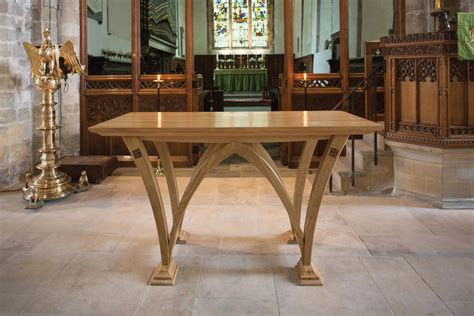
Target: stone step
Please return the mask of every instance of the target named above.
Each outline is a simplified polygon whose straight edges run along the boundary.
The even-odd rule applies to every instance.
[[[333,179],[338,177],[334,183],[333,181],[333,192],[340,192],[344,194],[385,194],[390,193],[393,189],[393,174],[387,171],[373,170],[360,172],[355,172],[355,185],[352,187],[352,175],[350,171],[342,172],[338,172],[336,177],[333,173]]]
[[[385,147],[383,136],[378,135],[378,145],[380,146],[378,152],[378,164],[374,166],[374,161],[373,134],[360,140],[355,140],[355,187],[352,186],[351,155],[352,151],[352,145],[350,140],[346,147],[347,155],[339,159],[332,174],[333,188],[333,193],[352,194],[373,194],[388,193],[392,191],[393,187],[393,153],[389,149]]]
[[[385,145],[385,138],[381,133],[377,133],[377,144],[378,150],[383,151],[388,149],[388,146]],[[363,136],[363,141],[373,147],[374,145],[374,133],[370,133]]]
[[[356,167],[362,170],[379,170],[377,169],[393,170],[393,152],[387,149],[377,149],[377,165],[374,164],[374,158],[375,156],[373,144],[369,144],[366,140],[355,140],[355,161]],[[349,139],[346,146],[346,157],[351,158],[352,150],[352,143]]]

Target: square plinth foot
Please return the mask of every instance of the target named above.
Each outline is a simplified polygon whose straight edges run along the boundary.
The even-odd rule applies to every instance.
[[[187,244],[189,240],[189,233],[185,231],[182,230],[177,238],[176,243],[179,244]]]
[[[287,244],[297,244],[296,236],[294,235],[292,230],[288,230],[290,231],[285,232],[285,239],[287,240]]]
[[[174,285],[177,275],[179,269],[173,258],[168,266],[163,265],[160,263],[154,270],[149,280],[149,285],[163,285],[170,286]]]
[[[316,270],[312,264],[308,266],[303,265],[303,263],[302,259],[300,259],[295,268],[296,268],[298,278],[298,282],[300,285],[311,286],[321,286],[322,284],[320,277]]]

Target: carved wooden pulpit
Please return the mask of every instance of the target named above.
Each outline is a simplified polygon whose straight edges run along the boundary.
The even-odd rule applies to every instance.
[[[386,74],[385,89],[386,93],[385,118],[386,139],[391,140],[435,147],[448,148],[472,147],[474,143],[474,61],[462,61],[457,58],[457,51],[456,32],[451,31],[383,37],[381,41],[386,62]]]

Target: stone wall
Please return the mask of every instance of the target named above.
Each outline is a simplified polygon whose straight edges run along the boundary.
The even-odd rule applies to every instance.
[[[430,15],[434,10],[434,0],[406,0],[406,29],[408,34],[414,33],[433,32],[434,30],[434,18]],[[456,11],[468,12],[474,12],[474,0],[444,0],[445,9],[451,13],[452,16]]]
[[[22,47],[22,41],[30,41],[32,24],[31,15],[31,0],[3,0],[0,4],[0,124],[0,190],[6,190],[18,188],[20,181],[20,176],[30,168],[32,152],[32,115],[31,106],[32,96],[29,75],[29,65]]]
[[[51,27],[53,41],[63,42],[67,40],[72,40],[79,51],[79,0],[3,0],[0,4],[0,63],[0,191],[19,189],[23,183],[21,179],[25,172],[34,168],[39,161],[39,155],[38,150],[41,145],[41,134],[35,129],[41,123],[41,109],[39,105],[42,96],[36,89],[33,82],[30,78],[30,66],[22,46],[22,42],[27,41],[38,45],[41,40],[41,30],[45,27]],[[79,79],[75,76],[69,79],[69,93],[60,92],[56,93],[58,120],[63,127],[57,136],[61,143],[62,155],[77,155],[79,151],[80,140],[79,135]]]

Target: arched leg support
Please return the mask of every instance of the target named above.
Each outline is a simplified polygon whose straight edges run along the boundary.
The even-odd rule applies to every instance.
[[[170,234],[169,247],[172,251],[178,234],[178,230],[182,223],[186,209],[193,195],[204,178],[211,170],[221,162],[234,153],[235,143],[231,143],[229,144],[216,144],[210,145],[208,149],[207,148],[208,154],[204,158],[202,157],[197,165],[180,201],[178,209],[176,213],[176,217],[173,222],[173,226]]]
[[[159,189],[158,182],[154,174],[152,166],[142,140],[137,137],[123,137],[144,182],[153,211],[160,245],[161,263],[154,270],[150,280],[150,284],[157,285],[173,285],[175,281],[178,270],[177,266],[171,255],[180,234],[182,224],[186,209],[193,195],[204,178],[215,166],[234,153],[240,155],[258,168],[270,182],[285,206],[298,244],[300,248],[302,256],[296,267],[300,283],[304,285],[320,285],[321,281],[311,261],[312,249],[315,227],[321,201],[332,170],[347,139],[347,136],[335,136],[331,138],[323,156],[311,193],[303,231],[300,226],[301,206],[306,176],[317,141],[308,141],[305,145],[298,172],[294,196],[292,201],[285,187],[277,167],[261,144],[257,143],[247,144],[238,143],[218,144],[211,144],[199,161],[181,199],[179,197],[179,193],[167,144],[159,142],[155,143],[166,172],[166,178],[170,193],[173,218],[173,225],[169,235],[162,198]]]
[[[159,155],[164,172],[168,188],[173,218],[173,222],[176,215],[180,200],[179,192],[174,171],[174,167],[172,162],[168,144],[163,142],[155,142],[155,146]],[[187,232],[182,230],[181,226],[179,225],[178,230],[177,244],[186,244],[190,235]]]
[[[315,178],[310,196],[305,220],[304,233],[304,248],[302,252],[302,256],[296,266],[299,282],[302,285],[323,285],[315,268],[312,263],[312,249],[316,223],[319,212],[321,202],[332,171],[337,160],[348,138],[348,134],[344,136],[333,136],[329,141],[324,153]]]
[[[302,250],[303,242],[303,233],[298,222],[299,222],[294,211],[293,205],[279,172],[277,168],[266,151],[260,143],[254,143],[252,144],[236,144],[235,153],[242,157],[254,165],[269,181],[280,198],[287,211],[291,225],[294,228],[296,239]]]
[[[177,276],[178,268],[174,260],[171,256],[171,250],[169,247],[169,238],[166,217],[161,194],[159,188],[147,151],[142,141],[137,137],[122,137],[135,162],[137,168],[143,180],[150,202],[153,212],[160,245],[161,263],[154,270],[149,281],[150,285],[173,285]]]
[[[301,216],[301,211],[302,203],[306,181],[308,172],[317,143],[317,140],[313,140],[305,142],[303,150],[300,159],[294,188],[293,203],[294,212],[297,219],[298,226],[300,226]],[[294,228],[288,232],[289,239],[288,237],[288,244],[296,244],[296,238],[294,232]]]

